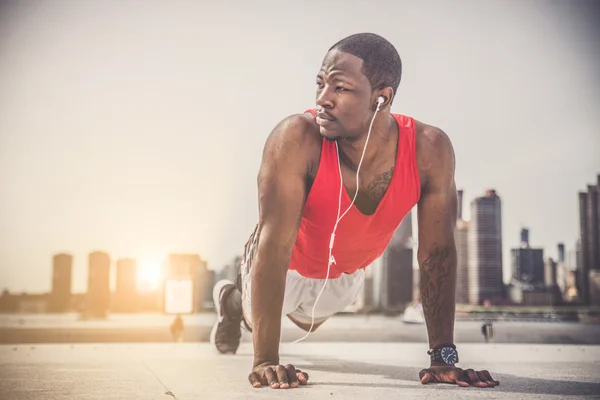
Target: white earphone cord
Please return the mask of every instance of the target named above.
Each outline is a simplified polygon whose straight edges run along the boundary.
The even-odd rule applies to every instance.
[[[335,262],[332,252],[336,230],[339,222],[352,207],[357,197],[359,186],[359,173],[366,151],[367,146],[370,136],[373,123],[380,108],[381,102],[378,102],[377,108],[371,121],[363,150],[356,174],[356,189],[355,194],[350,205],[340,217],[341,205],[341,200],[343,187],[343,183],[338,143],[335,141],[338,160],[338,166],[340,178],[340,188],[338,202],[338,209],[336,221],[330,238],[328,264],[327,274],[325,280],[325,281],[316,299],[312,309],[312,319],[311,326],[304,337],[296,340],[291,344],[297,343],[308,337],[314,327],[315,317],[315,310],[318,302],[325,288],[329,278],[330,270],[331,265]]]

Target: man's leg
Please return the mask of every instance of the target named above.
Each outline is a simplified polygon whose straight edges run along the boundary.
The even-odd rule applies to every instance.
[[[289,271],[288,276],[287,283],[289,287],[288,291],[298,293],[298,305],[296,309],[287,315],[292,322],[301,329],[307,332],[313,332],[326,321],[330,317],[342,311],[348,306],[355,302],[364,286],[364,270],[359,270],[352,274],[344,274],[338,278],[329,279],[323,291],[324,279],[313,279],[304,277],[295,271]],[[290,297],[294,297],[294,293],[290,293]],[[313,308],[314,310],[314,324],[313,321]]]
[[[213,299],[217,313],[217,320],[211,332],[210,339],[210,343],[214,345],[220,353],[235,353],[239,346],[241,335],[241,327],[240,325],[242,317],[241,306],[241,298],[239,292],[233,282],[226,280],[221,280],[215,286],[213,290]]]
[[[257,226],[244,247],[243,253],[238,276],[235,283],[228,280],[219,281],[215,286],[213,290],[213,299],[217,312],[218,319],[211,332],[210,342],[222,353],[235,353],[239,347],[241,335],[241,323],[244,319],[243,310],[243,302],[242,297],[244,293],[243,289],[244,281],[248,281],[246,275],[250,268],[255,249],[257,234]],[[250,327],[244,320],[246,328]]]
[[[320,326],[325,322],[325,320],[319,321],[315,321],[313,325],[312,321],[307,323],[306,322],[302,322],[296,319],[291,315],[293,314],[287,314],[288,318],[297,326],[301,329],[307,332],[310,330],[310,332],[314,332]],[[312,324],[312,331],[311,328],[311,323]]]

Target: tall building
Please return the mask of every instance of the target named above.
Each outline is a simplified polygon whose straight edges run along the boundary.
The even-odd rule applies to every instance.
[[[520,237],[521,241],[520,242],[521,247],[525,248],[529,247],[529,230],[526,228],[522,228],[521,231]]]
[[[501,201],[495,190],[487,190],[484,196],[476,198],[471,204],[471,218],[468,231],[468,262],[469,300],[471,304],[479,305],[488,300],[493,303],[502,301],[504,291],[502,277],[502,234],[501,211]]]
[[[556,305],[564,303],[563,293],[560,286],[558,281],[560,268],[561,270],[564,266],[564,262],[560,262],[554,261],[551,257],[546,261],[545,268],[545,279],[546,289],[551,293],[552,299],[552,303]]]
[[[198,255],[196,254],[171,254],[169,257],[168,273],[169,277],[176,278],[188,278],[192,280],[193,284],[194,298],[193,300],[194,304],[193,308],[195,313],[204,310],[204,300],[207,296],[206,292],[209,285],[207,283],[208,278],[207,262]]]
[[[458,189],[457,194],[458,205],[457,220],[454,235],[457,254],[457,270],[456,293],[456,303],[461,304],[469,304],[469,287],[468,252],[468,234],[469,222],[462,219],[463,209],[463,191]]]
[[[387,311],[402,311],[413,299],[413,259],[412,226],[412,216],[410,211],[403,220],[393,236],[381,258],[380,293],[380,308]]]
[[[590,305],[596,307],[600,307],[600,270],[591,270],[589,276],[589,283],[590,301]]]
[[[529,242],[529,230],[525,228],[521,230],[521,247],[516,249],[511,249],[511,259],[512,279],[518,281],[530,284],[536,286],[545,286],[545,270],[543,249],[539,248],[531,248]]]
[[[110,286],[110,258],[108,254],[104,252],[97,251],[89,254],[88,259],[88,289],[86,299],[86,313],[91,316],[102,318],[107,316],[110,308],[111,299]]]
[[[556,283],[564,300],[564,295],[567,291],[567,287],[569,271],[573,269],[574,265],[575,264],[571,264],[572,261],[567,260],[567,255],[564,243],[559,243],[557,247],[558,252],[556,272]]]
[[[511,301],[517,304],[521,304],[527,306],[554,306],[562,303],[562,296],[559,288],[557,284],[558,280],[558,268],[559,264],[550,257],[545,263],[543,249],[539,248],[531,248],[529,241],[529,230],[525,228],[521,230],[520,248],[511,249],[511,260],[512,278],[508,288],[508,296]],[[562,250],[562,256],[564,259],[564,246],[559,246],[559,255]]]
[[[558,243],[557,247],[557,251],[558,257],[557,259],[559,263],[564,263],[566,259],[565,254],[565,247],[563,243]]]
[[[554,261],[552,258],[548,258],[545,263],[545,270],[544,274],[545,278],[545,286],[549,287],[553,287],[558,285],[558,276],[557,278],[558,270],[558,262]]]
[[[71,290],[72,280],[72,269],[73,259],[71,255],[67,254],[57,254],[53,256],[53,270],[52,287],[49,302],[49,312],[66,312],[69,310],[69,306],[72,294]]]
[[[111,309],[118,312],[133,312],[137,311],[137,296],[136,277],[137,269],[136,260],[127,258],[117,260],[116,265],[116,284],[113,304]]]
[[[580,300],[583,304],[589,305],[592,301],[590,297],[590,273],[600,270],[600,174],[597,174],[597,185],[588,185],[587,192],[580,192],[578,196],[579,198],[580,236],[579,238],[580,250],[577,275],[578,279],[578,288]]]

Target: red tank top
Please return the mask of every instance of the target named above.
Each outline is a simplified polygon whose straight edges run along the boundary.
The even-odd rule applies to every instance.
[[[345,273],[353,273],[359,269],[364,269],[381,256],[403,219],[418,201],[420,196],[420,182],[416,158],[416,132],[414,119],[403,115],[392,114],[399,127],[398,147],[395,167],[389,187],[374,213],[366,216],[354,205],[339,222],[336,232],[332,255],[336,261],[331,266],[329,277],[336,278]],[[337,152],[335,143],[323,139],[319,167],[305,204],[298,234],[291,256],[290,269],[294,270],[306,277],[324,280],[327,275],[330,237],[337,217],[340,181]],[[343,187],[340,216],[353,201]],[[314,116],[316,110],[306,110]]]

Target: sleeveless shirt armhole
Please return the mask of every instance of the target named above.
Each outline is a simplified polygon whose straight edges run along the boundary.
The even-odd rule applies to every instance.
[[[421,192],[421,186],[420,177],[417,158],[417,134],[416,123],[414,119],[415,118],[411,118],[411,133],[413,153],[413,166],[414,170],[415,184],[417,192],[416,199],[416,204],[420,200]]]

